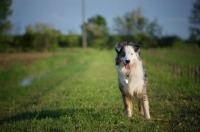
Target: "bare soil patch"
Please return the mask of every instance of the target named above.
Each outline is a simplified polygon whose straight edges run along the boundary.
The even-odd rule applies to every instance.
[[[52,56],[54,54],[52,53],[48,52],[50,53],[20,53],[4,54],[0,54],[0,67],[7,68],[14,64],[15,63],[19,63],[25,66],[26,66],[39,59],[41,59]]]

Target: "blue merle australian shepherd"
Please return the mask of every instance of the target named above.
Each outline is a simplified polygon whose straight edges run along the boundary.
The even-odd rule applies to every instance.
[[[147,74],[143,66],[142,61],[139,55],[140,50],[140,46],[133,43],[126,44],[128,43],[124,42],[123,42],[116,45],[115,44],[115,49],[117,53],[115,61],[116,62],[116,66],[118,77],[118,81],[120,92],[121,90],[124,105],[126,114],[129,117],[133,116],[132,115],[132,98],[137,98],[138,102],[139,114],[143,116],[148,119],[150,118],[149,109],[149,104],[147,95],[146,91],[147,79]]]

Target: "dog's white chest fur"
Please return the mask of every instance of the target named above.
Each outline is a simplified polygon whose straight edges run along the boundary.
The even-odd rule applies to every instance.
[[[139,61],[135,62],[132,66],[130,70],[128,70],[123,66],[125,65],[121,63],[121,64],[116,66],[118,75],[118,80],[120,85],[123,86],[123,90],[124,92],[129,94],[133,96],[135,94],[141,93],[143,89],[144,83],[143,75],[143,71],[142,62]]]

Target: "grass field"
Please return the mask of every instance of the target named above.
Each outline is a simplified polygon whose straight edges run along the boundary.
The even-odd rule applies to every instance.
[[[100,50],[88,49],[84,50],[80,49],[64,49],[41,58],[39,57],[29,64],[22,62],[27,60],[17,61],[17,57],[8,67],[1,66],[0,71],[0,132],[32,131],[36,132],[43,131],[57,132],[82,131],[90,132],[99,131],[111,132],[122,131],[170,131],[193,131],[200,131],[200,53],[199,49],[182,50],[176,49],[154,49],[142,50],[141,55],[148,74],[149,80],[147,91],[149,98],[151,117],[156,120],[146,120],[138,115],[138,111],[136,101],[134,101],[134,113],[132,118],[126,117],[123,110],[123,105],[120,92],[117,83],[117,76],[114,63],[115,54],[115,50]],[[29,79],[29,84],[24,86],[20,85],[23,79]],[[37,53],[30,53],[31,56],[37,56]]]

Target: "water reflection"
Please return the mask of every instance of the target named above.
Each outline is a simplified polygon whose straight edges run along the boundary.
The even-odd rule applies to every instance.
[[[24,79],[23,79],[20,84],[20,86],[28,86],[32,84],[33,79],[28,77]]]

